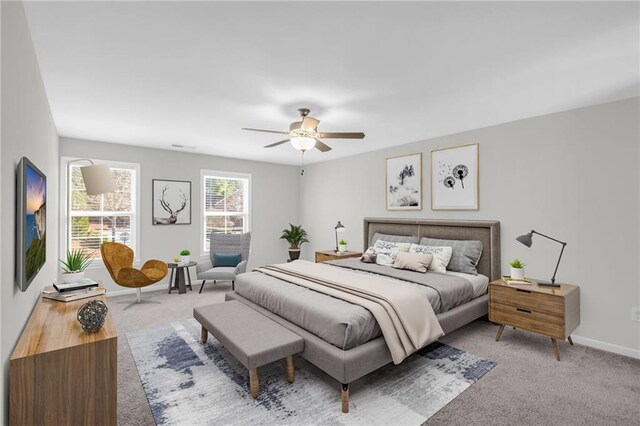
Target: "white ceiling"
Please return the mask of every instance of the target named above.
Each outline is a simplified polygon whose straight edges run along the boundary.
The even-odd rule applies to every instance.
[[[365,131],[366,140],[327,140],[334,149],[328,153],[308,152],[305,162],[317,162],[533,116],[639,96],[639,3],[419,3],[305,2],[301,3],[127,2],[29,2],[24,4],[54,118],[61,136],[171,149],[172,144],[192,145],[201,153],[298,165],[300,154],[288,145],[263,150],[264,145],[284,138],[274,135],[241,131],[241,126],[283,130],[297,117],[297,107],[310,107],[321,131]]]

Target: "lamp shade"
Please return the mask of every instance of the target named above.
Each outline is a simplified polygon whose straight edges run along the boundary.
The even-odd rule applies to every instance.
[[[531,247],[532,245],[532,235],[531,233],[527,233],[516,238],[517,241],[528,247]]]
[[[309,137],[293,137],[292,139],[291,137],[291,142],[292,146],[298,150],[303,151],[303,152],[310,149],[314,147],[316,143],[316,139]]]
[[[346,227],[343,226],[339,220],[337,224],[335,227],[336,232],[341,232],[345,231]]]
[[[93,165],[84,166],[80,168],[83,178],[87,194],[90,195],[97,195],[116,191],[117,185],[111,174],[110,168],[104,164],[91,164]]]

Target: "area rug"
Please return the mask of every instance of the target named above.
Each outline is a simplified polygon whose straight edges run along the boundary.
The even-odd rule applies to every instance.
[[[270,364],[259,369],[260,381],[260,397],[254,401],[249,394],[248,371],[211,336],[206,344],[199,343],[200,325],[193,318],[127,333],[127,339],[155,420],[158,425],[362,425],[420,425],[494,367],[495,363],[438,342],[427,346],[398,365],[388,365],[351,384],[350,413],[342,414],[340,407],[340,384],[332,378],[299,356],[295,357],[296,379],[293,384],[287,383],[283,361]]]

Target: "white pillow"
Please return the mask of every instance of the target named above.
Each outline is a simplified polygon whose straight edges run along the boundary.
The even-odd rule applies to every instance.
[[[440,247],[432,246],[427,246],[416,244],[411,244],[409,251],[411,253],[433,254],[433,259],[427,270],[435,272],[446,273],[446,268],[451,258],[453,252],[452,247],[448,247],[444,246]]]
[[[428,267],[433,259],[433,254],[414,253],[402,252],[398,252],[395,260],[392,266],[398,269],[405,269],[423,273],[427,272]]]
[[[371,250],[377,254],[376,263],[383,266],[389,266],[393,264],[395,260],[397,253],[402,249],[400,248],[408,250],[410,243],[399,243],[389,242],[381,240],[377,240]]]
[[[373,248],[379,253],[388,253],[391,249],[396,248],[400,251],[409,252],[410,247],[412,243],[403,243],[391,242],[378,239],[374,244]]]

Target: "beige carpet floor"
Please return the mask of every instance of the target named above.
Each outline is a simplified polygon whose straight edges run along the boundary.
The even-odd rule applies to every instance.
[[[478,320],[442,338],[442,342],[498,363],[495,368],[427,421],[427,425],[576,425],[640,425],[640,360],[620,356],[578,345],[571,346],[567,343],[560,343],[562,361],[558,362],[554,359],[549,339],[519,330],[506,329],[500,342],[494,340],[497,327],[487,321]],[[154,325],[191,317],[194,306],[223,302],[225,292],[230,291],[230,284],[209,285],[199,295],[194,285],[194,291],[181,295],[174,292],[170,295],[165,291],[143,293],[143,297],[161,303],[136,305],[126,310],[123,301],[132,301],[135,295],[113,297],[109,299],[109,304],[118,332],[118,417],[120,425],[155,425],[125,336],[126,332]],[[339,386],[336,382],[336,409],[339,409]]]

